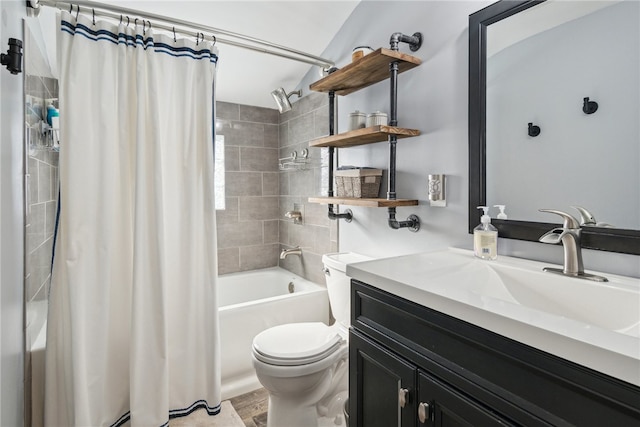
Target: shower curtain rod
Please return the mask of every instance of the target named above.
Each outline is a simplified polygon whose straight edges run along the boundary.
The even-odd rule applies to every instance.
[[[83,0],[68,1],[66,2],[50,0],[27,0],[28,6],[34,9],[44,6],[54,7],[63,10],[69,10],[74,6],[80,10],[85,9],[99,15],[117,19],[128,16],[132,21],[136,18],[151,22],[153,28],[158,28],[168,31],[197,37],[202,33],[205,37],[210,36],[212,40],[225,44],[285,58],[318,66],[327,69],[335,66],[334,62],[305,52],[252,37],[217,28],[146,12],[93,1]],[[239,41],[218,37],[219,34],[252,43],[248,44]]]

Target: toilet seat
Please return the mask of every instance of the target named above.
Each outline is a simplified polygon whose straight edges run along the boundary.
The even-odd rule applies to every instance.
[[[256,359],[264,363],[277,366],[296,366],[310,364],[325,359],[340,348],[344,341],[336,329],[319,322],[286,324],[270,328],[257,335],[253,341],[253,352]]]

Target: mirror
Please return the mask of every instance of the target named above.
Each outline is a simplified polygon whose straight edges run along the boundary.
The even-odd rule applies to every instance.
[[[469,232],[481,221],[477,205],[507,204],[508,220],[493,220],[502,237],[534,241],[559,223],[560,219],[537,211],[540,207],[563,210],[580,219],[580,213],[571,206],[583,206],[596,218],[596,225],[583,225],[582,247],[640,255],[640,134],[638,120],[640,109],[638,74],[639,54],[639,3],[632,1],[600,2],[566,2],[550,0],[546,1],[501,1],[470,15],[469,93]]]

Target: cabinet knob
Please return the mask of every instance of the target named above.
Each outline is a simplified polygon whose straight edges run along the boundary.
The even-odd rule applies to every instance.
[[[430,405],[427,403],[420,402],[418,406],[418,416],[420,423],[425,424],[430,418]]]
[[[399,404],[400,408],[404,408],[406,404],[409,400],[409,390],[405,388],[400,388],[399,393]]]

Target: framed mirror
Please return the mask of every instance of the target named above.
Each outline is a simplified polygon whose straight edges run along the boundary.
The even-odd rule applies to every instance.
[[[491,206],[493,218],[497,210],[494,205],[507,205],[508,220],[492,220],[501,237],[533,241],[562,222],[560,218],[537,211],[542,208],[562,210],[581,220],[582,216],[576,206],[584,208],[595,218],[594,224],[585,223],[582,227],[582,247],[607,251],[640,255],[640,88],[638,80],[640,57],[640,3],[633,1],[584,1],[527,0],[523,1],[499,1],[469,16],[469,233],[480,223],[479,205]]]

